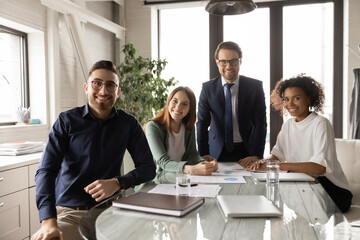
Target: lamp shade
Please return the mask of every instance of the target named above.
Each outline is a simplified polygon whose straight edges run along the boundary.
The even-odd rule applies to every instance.
[[[205,9],[211,14],[218,15],[234,15],[247,13],[252,11],[257,7],[255,3],[251,0],[210,0]]]

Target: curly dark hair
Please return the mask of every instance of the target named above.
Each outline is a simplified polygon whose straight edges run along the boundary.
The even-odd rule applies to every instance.
[[[296,87],[301,88],[310,99],[310,109],[316,112],[323,112],[323,107],[325,99],[323,88],[321,84],[311,77],[303,74],[300,74],[296,76],[285,80],[282,79],[278,81],[273,91],[272,91],[270,99],[273,110],[279,110],[282,117],[284,113],[283,103],[284,93],[287,88]]]

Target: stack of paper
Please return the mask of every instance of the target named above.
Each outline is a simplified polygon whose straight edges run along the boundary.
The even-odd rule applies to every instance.
[[[0,144],[0,155],[10,156],[14,156],[32,153],[39,152],[43,151],[44,147],[44,146],[43,142],[42,142],[21,141],[16,142],[6,143]]]
[[[218,194],[221,188],[219,185],[202,185],[198,184],[200,185],[192,186],[190,189],[190,195],[193,197],[206,197],[215,198]],[[149,191],[149,193],[163,194],[172,195],[176,195],[176,193],[175,184],[160,184],[156,186],[156,187]]]

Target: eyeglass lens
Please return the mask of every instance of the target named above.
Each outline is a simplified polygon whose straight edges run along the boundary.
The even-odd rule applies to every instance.
[[[111,81],[109,81],[105,83],[106,89],[109,92],[114,92],[116,90],[117,86],[118,85]],[[91,82],[92,88],[95,90],[99,90],[103,87],[104,83],[102,81],[98,81],[94,80],[92,81]]]
[[[228,62],[231,66],[235,66],[238,65],[239,61],[239,59],[233,59],[229,60],[218,60],[219,65],[222,66],[226,66]]]

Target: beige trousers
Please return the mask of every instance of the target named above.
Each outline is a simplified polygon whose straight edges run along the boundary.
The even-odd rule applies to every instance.
[[[75,210],[70,208],[59,206],[56,207],[57,211],[57,219],[58,225],[63,234],[65,240],[81,240],[82,238],[80,233],[79,232],[78,228],[78,224],[81,218],[86,212],[86,210]]]

